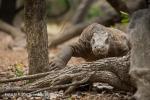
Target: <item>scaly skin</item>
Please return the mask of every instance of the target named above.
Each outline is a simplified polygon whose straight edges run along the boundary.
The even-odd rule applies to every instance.
[[[50,68],[49,70],[59,69],[64,67],[68,62],[71,58],[72,57],[81,57],[87,60],[88,61],[92,61],[103,58],[107,57],[122,56],[126,54],[130,49],[130,44],[128,39],[125,33],[119,30],[111,28],[108,28],[99,24],[95,23],[88,26],[88,27],[83,30],[79,39],[76,43],[73,44],[63,48],[56,58],[52,61],[50,63]]]

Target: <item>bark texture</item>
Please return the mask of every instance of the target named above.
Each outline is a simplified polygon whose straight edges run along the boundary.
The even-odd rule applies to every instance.
[[[131,20],[129,27],[129,31],[131,36],[130,35],[132,45],[131,56],[131,65],[130,74],[131,74],[134,79],[135,77],[137,87],[137,91],[135,95],[135,98],[138,100],[150,100],[150,66],[150,13],[150,9],[143,9],[145,10],[140,10],[134,13]]]
[[[28,51],[29,67],[29,74],[33,74],[37,73],[42,72],[42,69],[46,66],[48,66],[48,40],[47,29],[45,20],[46,14],[46,0],[26,0],[25,3],[25,30],[27,34],[27,47]]]

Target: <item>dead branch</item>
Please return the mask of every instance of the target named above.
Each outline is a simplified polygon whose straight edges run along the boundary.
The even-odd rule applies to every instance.
[[[6,88],[0,88],[0,94],[9,93],[13,93],[20,92],[29,93],[30,92],[32,94],[44,91],[49,90],[53,91],[51,90],[53,90],[65,88],[70,86],[79,85],[84,83],[88,81],[92,74],[93,76],[94,72],[89,73],[91,74],[84,74],[87,75],[83,80],[78,81],[74,83],[67,84],[61,85],[52,86],[44,88],[41,88],[37,90],[37,89],[22,88],[20,87]],[[80,76],[80,74],[77,75]]]
[[[62,85],[52,86],[54,87],[49,87],[37,90],[38,91],[30,92],[32,93],[36,93],[48,90],[54,89],[58,89],[65,88],[70,86],[79,85],[85,83],[90,79],[88,78],[92,78],[90,77],[95,73],[93,72],[89,73],[91,74],[87,74],[87,76],[83,79],[79,81],[74,82],[74,83]],[[69,90],[68,93],[70,92]]]
[[[46,73],[41,73],[37,74],[24,76],[15,78],[7,79],[0,80],[0,83],[4,83],[13,82],[25,80],[30,80],[40,78],[45,76],[49,74],[51,72],[44,72]]]
[[[19,37],[25,37],[25,33],[24,33],[20,30],[8,24],[1,20],[0,21],[0,30],[2,30],[8,33],[15,39],[17,39]]]
[[[76,11],[76,12],[72,20],[72,24],[76,24],[82,22],[83,21],[88,10],[94,1],[95,0],[83,0]]]
[[[36,90],[34,89],[27,89],[19,87],[10,87],[12,88],[8,87],[10,88],[0,88],[0,94],[9,93],[28,93]]]
[[[0,94],[9,93],[14,93],[18,92],[31,93],[32,94],[45,91],[50,90],[48,91],[52,90],[51,91],[53,90],[65,88],[70,86],[79,85],[84,83],[88,81],[91,76],[87,76],[87,77],[80,81],[73,83],[61,85],[52,86],[44,88],[38,89],[39,90],[35,89],[23,88],[19,87],[7,88],[1,88],[0,90]],[[90,74],[91,75],[94,73]]]
[[[43,77],[47,75],[56,75],[54,74],[59,72],[57,71],[51,71],[52,72],[37,73],[39,74],[28,75],[15,78],[6,79],[0,80],[0,83],[2,83],[15,82],[19,81],[28,80],[37,79]],[[65,72],[63,72],[58,74],[57,73],[56,77],[63,73]],[[70,71],[69,69],[68,71]],[[78,74],[77,73],[77,75],[78,75]],[[80,75],[80,74],[79,73],[79,75]]]

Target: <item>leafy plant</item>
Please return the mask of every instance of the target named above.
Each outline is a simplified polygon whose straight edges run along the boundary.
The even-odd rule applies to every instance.
[[[129,21],[129,15],[126,13],[122,11],[120,11],[121,15],[121,23],[123,24],[127,24]]]
[[[54,1],[47,0],[46,8],[47,6],[46,10],[47,8],[47,14],[50,15],[56,14],[62,12],[66,9],[68,9],[66,7],[68,6],[67,1],[68,0],[52,0]]]
[[[15,74],[18,78],[19,77],[24,75],[24,73],[23,69],[24,65],[20,63],[16,64],[14,64],[15,70]]]
[[[96,5],[92,5],[88,12],[87,17],[87,19],[90,19],[94,17],[101,16],[102,14],[102,12],[100,8],[98,8],[100,7]]]

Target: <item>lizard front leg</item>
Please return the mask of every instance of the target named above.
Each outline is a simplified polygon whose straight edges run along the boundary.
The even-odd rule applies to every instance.
[[[62,49],[60,52],[61,53],[57,53],[59,54],[50,62],[50,66],[49,71],[54,70],[56,70],[64,68],[68,62],[71,58],[73,54],[73,51],[71,47],[69,46],[67,46],[63,48]]]

